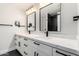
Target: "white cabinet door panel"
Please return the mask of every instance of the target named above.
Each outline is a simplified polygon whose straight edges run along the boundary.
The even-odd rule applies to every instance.
[[[39,44],[37,49],[43,52],[44,52],[49,55],[52,55],[52,47],[50,47],[46,45],[38,43]]]
[[[76,56],[74,54],[61,50],[53,48],[53,56]]]
[[[50,47],[46,45],[42,44],[38,42],[34,42],[34,43],[37,47],[37,52],[36,52],[39,57],[38,53],[39,54],[42,55],[47,56],[48,55],[52,56],[52,47]],[[46,55],[44,55],[44,54],[45,54]]]
[[[37,52],[37,56],[52,56],[52,54],[48,53],[47,53],[43,51],[38,50]]]

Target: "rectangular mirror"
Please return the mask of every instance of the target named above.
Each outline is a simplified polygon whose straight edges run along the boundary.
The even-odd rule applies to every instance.
[[[52,31],[59,32],[60,30],[61,25],[60,27],[61,14],[61,4],[59,3],[51,3],[41,8],[40,9],[40,30],[42,31],[46,31],[44,32],[48,31]]]
[[[34,12],[28,15],[27,14],[27,19],[28,21],[27,20],[28,24],[27,25],[28,31],[35,31],[36,29],[36,12]]]

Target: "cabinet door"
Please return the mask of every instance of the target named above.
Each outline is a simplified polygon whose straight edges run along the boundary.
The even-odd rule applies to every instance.
[[[37,50],[36,55],[39,56],[51,56],[53,55],[40,50]]]
[[[61,50],[53,48],[53,56],[75,56],[75,55],[66,51]]]
[[[36,43],[38,47],[37,48],[37,52],[40,56],[44,55],[42,56],[48,56],[46,55],[51,56],[52,56],[52,47],[50,47],[46,45],[42,44],[38,42],[35,42],[35,45]]]

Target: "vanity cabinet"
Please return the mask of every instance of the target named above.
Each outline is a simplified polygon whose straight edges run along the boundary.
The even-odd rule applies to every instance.
[[[60,49],[59,49],[56,47],[50,46],[46,44],[42,43],[31,38],[21,36],[17,35],[16,37],[15,35],[15,45],[17,50],[24,56],[77,56],[77,55],[72,53],[68,51],[63,50],[62,48]]]
[[[16,45],[16,49],[24,56],[52,56],[52,47],[50,47],[46,45],[40,43],[29,38],[27,38],[16,36],[16,42],[15,40]]]

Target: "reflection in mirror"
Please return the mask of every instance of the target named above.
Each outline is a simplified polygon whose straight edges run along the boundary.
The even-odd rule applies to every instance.
[[[27,28],[28,26],[28,31],[35,31],[36,27],[36,12],[34,12],[30,14],[27,16],[28,22],[27,26],[28,24]]]
[[[48,12],[48,31],[60,31],[60,24],[59,26],[60,22],[60,12],[58,12],[54,14],[49,14]]]
[[[40,8],[40,30],[44,32],[51,31],[55,31],[56,32],[60,31],[60,25],[61,11],[61,6],[60,5],[62,4],[58,3],[51,3],[47,5],[47,6]]]

